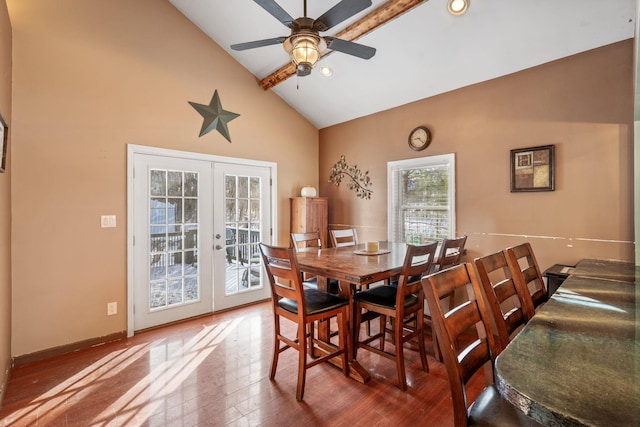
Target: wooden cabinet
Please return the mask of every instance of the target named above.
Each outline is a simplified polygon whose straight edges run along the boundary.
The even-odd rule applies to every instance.
[[[290,199],[291,203],[291,213],[290,232],[293,233],[319,232],[322,244],[322,247],[328,247],[328,199],[321,197],[295,197]]]

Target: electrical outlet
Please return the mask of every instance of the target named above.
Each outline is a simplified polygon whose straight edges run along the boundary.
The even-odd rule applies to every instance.
[[[107,304],[107,314],[108,316],[117,314],[117,302],[111,302]]]
[[[116,227],[116,216],[114,215],[102,215],[101,218],[101,227],[104,228],[111,228]]]

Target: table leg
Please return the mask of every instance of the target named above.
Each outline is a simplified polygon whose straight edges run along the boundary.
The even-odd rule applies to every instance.
[[[328,342],[330,341],[330,325],[328,321],[319,321],[318,324],[318,338],[323,341]],[[328,292],[328,282],[327,277],[317,276],[317,281],[318,289],[325,292]]]
[[[340,296],[349,300],[348,333],[350,340],[348,347],[348,358],[350,365],[350,377],[363,384],[369,381],[371,377],[368,371],[361,366],[354,356],[355,342],[355,335],[356,327],[360,327],[360,325],[354,325],[354,311],[353,294],[355,290],[355,285],[349,282],[341,281],[339,282]]]
[[[353,379],[363,384],[369,381],[371,377],[367,370],[362,367],[354,357],[355,330],[353,323],[353,301],[352,294],[354,285],[349,282],[340,281],[340,296],[349,300],[349,315],[347,320],[348,326],[348,333],[349,341],[348,346],[347,360],[349,360],[349,376]],[[330,334],[329,321],[319,322],[318,329],[318,337],[321,341],[330,342]],[[317,281],[319,290],[328,291],[328,287],[327,278],[318,276]],[[342,364],[340,358],[335,358],[328,361],[342,369]]]

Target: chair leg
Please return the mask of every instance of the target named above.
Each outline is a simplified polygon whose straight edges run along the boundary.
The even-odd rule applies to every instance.
[[[381,351],[384,351],[385,346],[386,328],[387,318],[384,314],[379,316],[380,332],[381,335],[379,343],[379,347]]]
[[[432,339],[434,351],[434,356],[437,361],[442,362],[442,354],[440,350],[439,345],[435,331],[433,331],[432,334]]]
[[[271,365],[270,378],[272,381],[275,377],[279,357],[280,349],[280,342],[279,338],[280,334],[280,327],[279,316],[275,314],[274,318],[275,322],[274,323],[274,330],[275,332],[272,364]]]
[[[429,372],[429,368],[427,359],[426,354],[426,348],[424,340],[425,337],[424,332],[424,326],[423,319],[418,314],[416,322],[416,329],[418,333],[417,337],[421,361],[423,371]]]
[[[308,346],[308,350],[309,356],[314,359],[317,355],[315,349],[314,340],[313,342],[315,335],[315,322],[312,322],[307,325]]]
[[[298,333],[300,338],[299,343],[298,378],[297,384],[296,399],[301,402],[303,398],[306,376],[307,345],[305,334],[306,325],[302,325],[298,324]]]
[[[407,389],[403,350],[404,346],[403,339],[403,322],[397,319],[396,319],[395,323],[394,334],[394,340],[396,361],[397,373],[399,382],[399,386],[402,391],[404,391]]]

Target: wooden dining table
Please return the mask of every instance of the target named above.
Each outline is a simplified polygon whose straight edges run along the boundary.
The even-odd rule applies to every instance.
[[[640,426],[640,341],[637,336],[640,329],[640,275],[633,264],[602,260],[584,260],[577,264],[574,273],[570,275],[498,357],[495,364],[496,383],[501,395],[528,415],[547,426]]]
[[[364,244],[349,247],[316,249],[308,250],[297,253],[297,259],[301,271],[318,277],[318,289],[328,291],[327,279],[334,279],[339,281],[340,295],[350,301],[349,335],[351,340],[349,347],[350,376],[360,382],[365,383],[370,379],[369,373],[354,359],[355,329],[358,325],[353,325],[353,293],[359,289],[374,283],[387,280],[399,275],[402,268],[407,248],[406,244],[402,243],[380,242],[378,252],[366,252]],[[328,325],[322,325],[319,329],[319,337],[325,340],[329,339]]]

